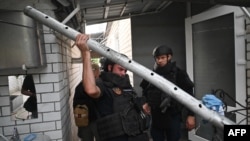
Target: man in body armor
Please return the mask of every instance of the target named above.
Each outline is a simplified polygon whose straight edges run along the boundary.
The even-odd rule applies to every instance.
[[[91,64],[90,52],[87,44],[88,36],[84,34],[79,34],[76,38],[76,44],[81,52],[83,64],[83,85],[86,93],[91,97],[95,99],[97,112],[99,113],[99,118],[97,121],[97,127],[99,136],[102,141],[148,141],[148,135],[144,132],[146,129],[146,123],[145,119],[146,115],[142,112],[142,101],[140,104],[140,99],[136,95],[130,83],[129,77],[126,73],[126,69],[120,65],[113,62],[107,59],[103,63],[103,70],[99,77],[97,81],[94,80]]]
[[[165,93],[156,87],[145,80],[143,80],[140,85],[143,90],[143,94],[146,98],[147,104],[146,109],[151,112],[152,120],[150,131],[152,137],[154,141],[165,141],[166,138],[169,141],[179,141],[181,134],[181,126],[182,120],[186,123],[186,127],[189,131],[195,127],[195,122],[194,113],[188,110],[180,103],[173,99]],[[190,79],[187,73],[176,66],[176,62],[171,62],[173,54],[172,49],[164,45],[160,45],[153,50],[153,56],[155,60],[155,65],[153,71],[175,84],[182,89],[188,93],[192,95],[193,93],[193,83]],[[182,116],[185,110],[186,116]]]

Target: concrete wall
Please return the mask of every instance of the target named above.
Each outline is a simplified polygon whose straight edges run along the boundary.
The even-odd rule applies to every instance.
[[[131,18],[132,43],[132,47],[133,59],[137,62],[141,64],[150,69],[152,69],[154,64],[154,60],[152,56],[152,52],[154,48],[158,45],[165,44],[169,45],[173,50],[174,53],[173,60],[176,61],[178,66],[185,69],[186,64],[185,61],[185,31],[184,27],[185,23],[184,19],[185,19],[185,4],[171,4],[166,10],[158,14],[147,15],[135,17]],[[134,82],[135,88],[137,92],[141,92],[139,85],[142,79],[138,76],[134,74]]]

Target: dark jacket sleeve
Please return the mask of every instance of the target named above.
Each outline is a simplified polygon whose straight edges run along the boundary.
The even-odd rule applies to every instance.
[[[148,88],[150,83],[144,79],[143,79],[140,84],[140,86],[142,89],[142,99],[143,103],[147,102],[148,101],[147,98],[147,90]]]

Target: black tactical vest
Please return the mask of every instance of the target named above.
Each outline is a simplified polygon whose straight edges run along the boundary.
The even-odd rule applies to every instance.
[[[102,96],[106,98],[107,99],[111,99],[112,103],[112,113],[98,119],[97,124],[98,131],[100,135],[101,138],[106,139],[121,136],[123,135],[134,136],[141,134],[145,129],[146,125],[145,118],[142,114],[142,111],[137,107],[141,107],[135,103],[135,93],[130,84],[126,85],[119,86],[118,84],[125,84],[125,82],[121,82],[121,78],[119,82],[112,81],[112,84],[109,80],[105,82],[106,79],[104,77],[103,84],[101,90],[103,94]],[[107,78],[115,78],[110,76]],[[126,80],[125,80],[123,81],[130,82]],[[112,79],[115,80],[117,79]]]

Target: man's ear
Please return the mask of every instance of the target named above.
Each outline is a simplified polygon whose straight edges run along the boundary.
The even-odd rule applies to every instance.
[[[172,59],[172,55],[168,54],[167,56],[168,60],[171,60]]]
[[[111,72],[112,70],[112,65],[108,65],[108,72]]]

